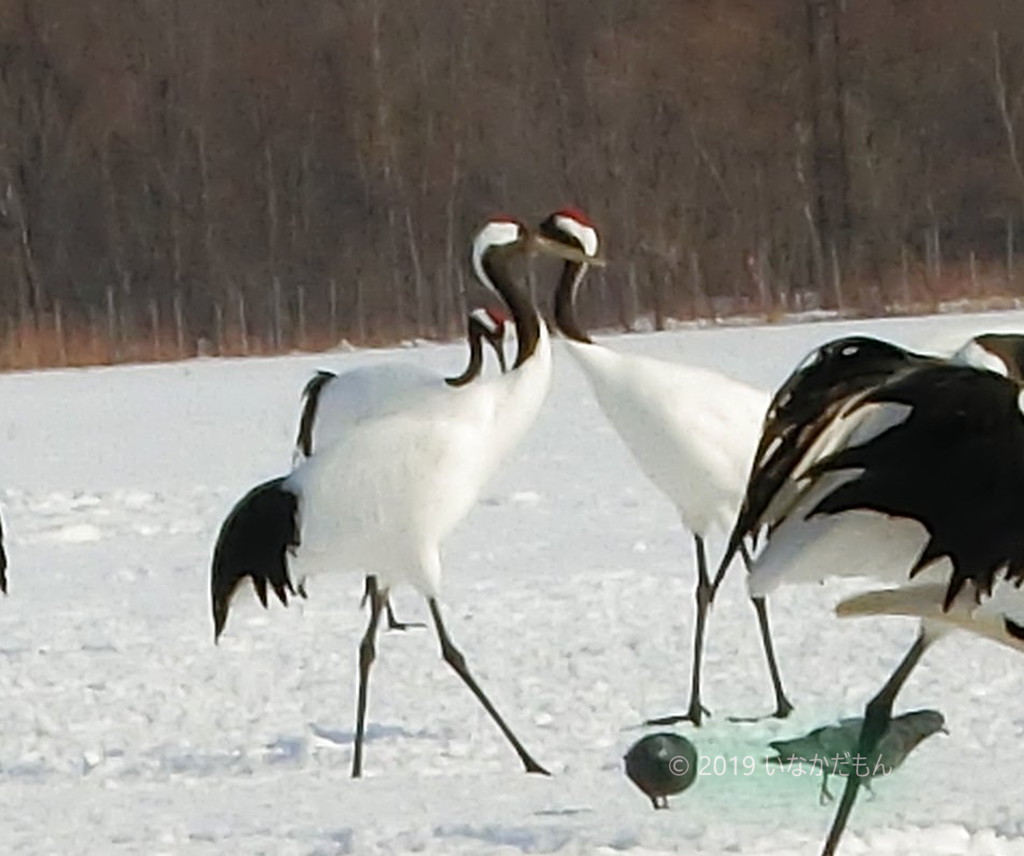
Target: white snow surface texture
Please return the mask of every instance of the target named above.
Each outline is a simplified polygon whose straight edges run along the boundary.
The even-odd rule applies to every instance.
[[[289,468],[302,386],[313,372],[400,358],[456,375],[465,364],[465,344],[243,360],[197,360],[172,364],[0,375],[0,497],[9,561],[9,596],[0,603],[0,853],[9,854],[665,854],[816,854],[835,810],[818,806],[819,777],[764,767],[768,744],[860,712],[914,638],[916,621],[899,618],[836,619],[834,603],[859,589],[851,581],[783,588],[769,603],[786,688],[797,709],[787,721],[729,722],[726,716],[766,713],[772,697],[741,569],[732,568],[709,620],[704,697],[713,714],[702,729],[680,726],[703,758],[696,784],[657,813],[623,775],[622,754],[645,733],[644,718],[681,711],[688,698],[695,573],[691,540],[668,501],[645,479],[600,411],[581,373],[556,341],[554,385],[536,424],[444,546],[443,604],[449,630],[486,692],[551,777],[528,776],[490,719],[441,659],[432,629],[381,634],[371,688],[364,779],[350,780],[362,580],[353,574],[317,577],[306,600],[263,611],[248,588],[237,598],[219,646],[213,645],[209,598],[209,562],[219,525],[244,490]],[[931,738],[855,808],[842,854],[1023,854],[1024,657],[961,632],[932,648],[900,697],[897,711],[931,706],[944,712],[951,735]],[[812,347],[853,331],[947,352],[978,331],[1024,330],[1024,312],[926,318],[682,330],[597,338],[615,349],[716,369],[770,391]],[[396,590],[393,597],[399,619],[428,621],[425,605],[413,590]],[[712,563],[721,551],[722,533],[709,546]]]

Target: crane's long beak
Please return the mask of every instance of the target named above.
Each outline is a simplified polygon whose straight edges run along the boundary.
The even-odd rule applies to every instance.
[[[531,252],[541,252],[575,262],[595,266],[606,266],[606,260],[599,256],[589,256],[578,249],[540,234],[532,233],[529,248]]]

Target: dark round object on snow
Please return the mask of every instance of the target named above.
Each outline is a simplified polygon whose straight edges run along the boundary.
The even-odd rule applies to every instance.
[[[673,732],[660,732],[645,736],[633,745],[624,756],[626,774],[651,800],[655,809],[668,808],[667,796],[682,792],[692,784],[697,774],[697,753],[693,744],[685,738]]]

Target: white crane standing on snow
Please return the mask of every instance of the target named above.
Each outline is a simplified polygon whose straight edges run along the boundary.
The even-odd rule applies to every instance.
[[[687,720],[699,725],[706,710],[701,705],[701,666],[706,618],[712,595],[704,539],[715,525],[728,532],[740,503],[769,399],[767,394],[711,370],[624,354],[594,343],[580,325],[575,314],[575,296],[588,267],[584,260],[566,260],[555,300],[555,324],[566,339],[566,347],[587,378],[604,413],[635,458],[642,472],[675,506],[685,527],[693,534],[697,561],[696,614],[690,702],[687,714],[651,720],[647,724],[665,725]],[[549,216],[538,231],[548,238],[581,250],[587,257],[598,253],[597,229],[578,212],[564,209]],[[775,717],[785,717],[793,709],[784,692],[775,659],[764,599],[753,599],[775,694]]]
[[[472,263],[477,277],[503,299],[517,330],[518,350],[512,370],[502,376],[454,388],[437,374],[409,365],[381,365],[348,371],[330,382],[349,386],[347,397],[359,413],[342,438],[314,454],[289,475],[257,486],[238,502],[223,525],[214,552],[210,587],[216,637],[223,631],[232,595],[248,575],[264,604],[268,584],[284,604],[293,588],[291,572],[304,576],[333,571],[372,573],[368,624],[359,648],[359,678],[352,776],[361,776],[369,677],[380,615],[389,589],[400,582],[412,585],[426,598],[444,658],[483,705],[517,753],[527,772],[547,773],[524,748],[471,675],[464,658],[448,636],[438,603],[442,574],[439,544],[472,507],[482,487],[532,424],[548,391],[551,375],[551,352],[548,331],[535,306],[509,271],[509,262],[535,249],[581,260],[583,253],[529,232],[520,222],[497,217],[484,225],[473,242]]]

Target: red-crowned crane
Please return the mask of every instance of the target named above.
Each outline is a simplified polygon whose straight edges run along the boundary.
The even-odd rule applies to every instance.
[[[425,596],[444,658],[479,700],[515,750],[527,772],[547,773],[529,754],[478,685],[444,626],[439,601],[442,573],[439,545],[472,507],[481,489],[534,421],[548,391],[551,375],[551,350],[547,327],[523,287],[512,275],[510,263],[536,249],[566,258],[584,258],[580,251],[529,232],[519,221],[496,217],[485,224],[473,240],[472,265],[477,278],[501,297],[515,326],[518,340],[515,362],[506,375],[453,387],[439,374],[399,362],[354,369],[330,381],[348,387],[346,397],[358,414],[343,436],[309,458],[288,475],[257,486],[238,502],[221,528],[212,562],[211,593],[215,637],[223,631],[232,596],[247,575],[265,604],[268,585],[283,603],[293,591],[292,574],[303,578],[326,572],[348,571],[373,575],[369,595],[369,620],[359,648],[359,674],[352,776],[361,776],[369,679],[379,621],[389,588],[405,582]]]
[[[896,696],[931,643],[952,630],[965,629],[1024,652],[1024,440],[1024,390],[1020,382],[1020,343],[978,336],[949,360],[912,353],[889,343],[865,337],[850,337],[823,345],[801,363],[773,400],[741,511],[729,542],[730,551],[762,541],[748,580],[752,595],[765,596],[784,583],[819,581],[835,576],[871,578],[876,586],[839,603],[839,616],[902,615],[921,618],[917,639],[880,691],[867,704],[856,755],[870,760],[891,722]],[[835,854],[865,774],[850,775],[822,853]]]
[[[647,724],[666,725],[687,720],[699,725],[705,711],[701,704],[701,667],[706,618],[712,595],[704,539],[715,526],[728,532],[740,503],[769,399],[768,394],[712,370],[622,353],[592,341],[577,319],[574,300],[587,269],[586,259],[565,261],[555,300],[555,324],[566,340],[565,346],[590,383],[598,403],[648,479],[674,504],[685,528],[693,535],[697,561],[696,612],[690,703],[686,714],[650,720]],[[578,249],[589,256],[597,253],[599,235],[593,224],[575,210],[561,210],[549,216],[538,229],[542,235]],[[775,695],[775,717],[786,717],[793,708],[783,690],[773,649],[764,599],[753,599]]]

